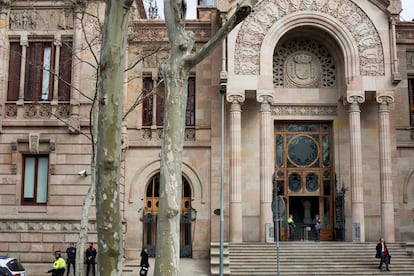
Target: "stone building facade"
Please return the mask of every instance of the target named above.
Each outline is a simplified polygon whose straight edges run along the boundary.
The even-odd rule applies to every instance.
[[[303,240],[314,215],[319,214],[323,225],[321,235],[322,240],[375,241],[382,235],[388,242],[413,240],[414,211],[414,22],[400,22],[400,0],[262,0],[251,15],[234,30],[223,45],[193,69],[190,76],[183,162],[183,180],[181,224],[181,253],[182,257],[209,258],[210,243],[219,241],[219,218],[216,214],[220,206],[222,149],[224,158],[224,240],[230,242],[263,242],[268,240],[273,222],[272,201],[277,193],[283,199],[286,211],[280,227],[280,239],[287,239],[286,214],[292,213],[299,228],[294,239]],[[0,252],[19,257],[34,272],[39,264],[51,261],[50,251],[65,249],[68,243],[77,240],[82,205],[90,184],[90,177],[77,174],[82,170],[91,171],[90,110],[96,82],[96,59],[90,50],[99,50],[99,25],[93,17],[83,13],[83,9],[103,17],[104,1],[80,1],[86,6],[79,6],[70,1],[17,1],[0,1],[0,130],[1,187],[0,192]],[[157,210],[164,91],[158,65],[168,57],[168,41],[163,20],[147,18],[141,1],[134,1],[129,27],[128,64],[134,66],[125,72],[124,110],[127,115],[123,123],[122,177],[120,181],[126,260],[138,259],[141,247],[146,244],[154,251]],[[198,20],[188,20],[187,27],[196,34],[196,49],[201,47],[215,33],[234,7],[236,1],[198,1]],[[225,88],[224,121],[224,148],[221,147],[221,89]],[[90,208],[90,241],[96,241],[95,210]],[[130,110],[138,98],[153,89],[158,90],[157,96],[149,96]]]

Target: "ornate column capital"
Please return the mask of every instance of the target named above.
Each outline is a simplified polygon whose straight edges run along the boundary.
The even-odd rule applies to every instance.
[[[256,98],[259,103],[269,103],[269,104],[273,102],[274,97],[272,93],[274,91],[257,91],[257,96]]]
[[[62,45],[61,35],[60,34],[56,34],[54,40],[54,45],[57,46],[61,47]]]
[[[394,97],[393,95],[383,94],[381,95],[376,95],[376,99],[377,103],[387,105],[394,103]]]
[[[245,101],[245,95],[244,91],[227,91],[226,98],[227,101],[231,103],[241,103]]]
[[[343,98],[343,103],[344,105],[349,104],[361,104],[365,102],[365,96],[360,94],[350,94]]]
[[[28,41],[28,34],[25,32],[21,34],[20,39],[20,45],[24,47],[28,47],[29,42]]]

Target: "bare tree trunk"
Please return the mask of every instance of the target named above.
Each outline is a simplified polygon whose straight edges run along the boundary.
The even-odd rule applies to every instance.
[[[99,275],[122,275],[122,225],[120,207],[120,190],[119,186],[121,158],[121,137],[124,77],[126,48],[127,42],[127,26],[129,10],[133,0],[106,0],[106,6],[103,33],[103,40],[101,48],[98,94],[98,132],[96,154],[96,169],[95,173],[96,183],[96,198],[98,241],[98,267]]]
[[[90,183],[92,183],[85,198],[84,203],[82,209],[82,213],[81,217],[80,228],[79,239],[76,246],[77,250],[76,259],[76,275],[80,276],[83,275],[84,262],[84,258],[85,244],[87,240],[88,236],[88,224],[89,220],[88,219],[89,211],[93,201],[95,192],[95,188],[94,181]]]
[[[160,193],[157,232],[156,262],[154,272],[154,276],[173,276],[178,275],[178,268],[180,252],[180,217],[182,182],[182,156],[185,127],[185,116],[187,100],[187,87],[189,72],[191,68],[203,60],[212,50],[218,46],[231,30],[251,12],[254,0],[250,1],[242,1],[238,6],[234,14],[229,20],[218,32],[199,52],[192,54],[192,50],[195,40],[194,34],[184,30],[184,24],[186,9],[185,0],[164,0],[164,12],[171,49],[169,59],[163,64],[162,69],[166,90],[166,103],[164,117],[164,134],[161,154]]]
[[[77,243],[76,266],[76,276],[81,276],[85,274],[83,272],[84,268],[84,261],[85,245],[87,241],[88,237],[88,232],[89,214],[90,208],[94,199],[96,191],[96,177],[95,173],[96,169],[96,140],[98,129],[97,119],[98,115],[98,110],[96,100],[93,103],[92,108],[90,114],[90,119],[92,143],[92,151],[91,174],[91,185],[85,198],[82,208],[80,227],[79,239]]]

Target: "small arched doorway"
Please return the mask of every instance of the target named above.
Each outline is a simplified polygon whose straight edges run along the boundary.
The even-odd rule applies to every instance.
[[[150,179],[147,185],[144,201],[145,201],[145,206],[143,212],[143,244],[148,247],[150,256],[155,257],[156,242],[157,220],[159,199],[160,179],[160,174],[158,173]],[[195,210],[191,207],[192,197],[192,192],[191,187],[187,179],[183,175],[182,180],[181,216],[180,223],[180,257],[185,257],[192,258],[192,223],[195,219]]]

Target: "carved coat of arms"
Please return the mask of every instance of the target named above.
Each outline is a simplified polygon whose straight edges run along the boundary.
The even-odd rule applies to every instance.
[[[303,51],[299,51],[294,53],[287,58],[285,66],[288,80],[286,83],[290,87],[318,87],[320,81],[321,67],[319,59],[314,55],[312,53]]]

